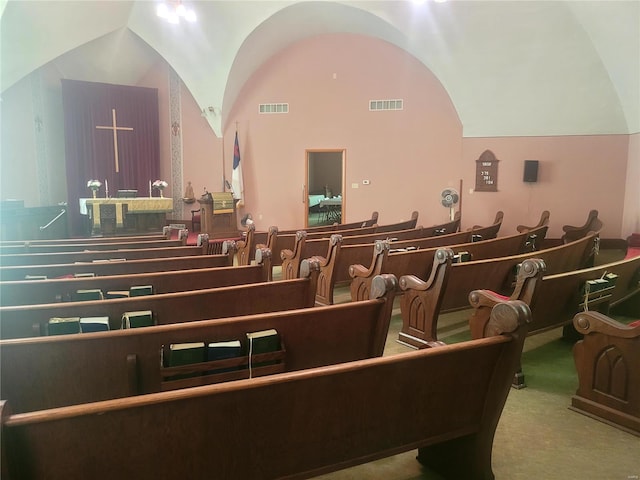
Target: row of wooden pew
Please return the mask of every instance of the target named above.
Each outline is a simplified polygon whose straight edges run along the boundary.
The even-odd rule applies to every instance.
[[[397,451],[414,448],[421,445],[426,445],[434,441],[434,437],[429,436],[433,430],[423,427],[422,429],[418,428],[415,432],[419,432],[417,438],[415,433],[410,433],[405,430],[412,428],[408,426],[406,420],[406,411],[416,411],[420,410],[421,415],[423,412],[417,407],[411,407],[405,399],[405,402],[400,406],[397,414],[399,417],[395,423],[408,428],[402,429],[398,432],[398,436],[397,443],[394,435],[394,446],[387,448],[380,448],[379,443],[379,438],[374,435],[366,441],[362,440],[361,443],[364,449],[370,449],[368,454],[363,457],[352,458],[349,454],[345,456],[349,458],[342,457],[342,460],[336,463],[335,456],[332,461],[331,459],[317,460],[317,451],[315,457],[311,452],[307,452],[303,455],[306,461],[311,462],[314,466],[309,467],[308,465],[304,467],[302,465],[303,461],[301,461],[299,465],[294,465],[292,471],[297,472],[302,478],[310,472],[314,474],[321,473],[324,471],[330,471],[342,465],[349,465],[362,462],[360,461],[367,461],[366,458],[372,459],[387,454],[394,449],[401,449]],[[446,473],[447,475],[460,474],[466,477],[473,478],[486,478],[487,472],[490,472],[490,455],[489,459],[488,467],[487,468],[486,456],[482,455],[483,459],[481,463],[482,467],[478,464],[472,465],[467,471],[457,472],[455,470],[451,470],[454,466],[455,462],[451,462],[451,455],[458,454],[462,454],[469,455],[478,452],[471,447],[473,451],[468,450],[469,446],[468,436],[463,435],[461,440],[454,440],[442,443],[438,442],[432,448],[422,448],[420,451],[420,460],[433,467],[437,470],[442,469],[441,471]],[[498,326],[494,325],[484,331],[493,333],[499,331],[504,328],[504,324],[500,327],[501,322],[505,319],[501,317],[519,317],[519,318],[528,316],[528,312],[524,305],[526,304],[520,304],[517,300],[504,303],[500,303],[495,306],[499,308],[494,311],[494,317],[493,323],[497,323]],[[23,413],[25,414],[20,413],[15,415],[8,415],[8,412],[3,415],[6,420],[4,423],[4,427],[5,431],[18,432],[20,433],[14,433],[22,438],[28,437],[31,438],[31,435],[37,436],[41,434],[38,430],[41,426],[39,425],[34,427],[34,430],[29,430],[29,434],[25,432],[28,430],[19,431],[21,430],[11,430],[11,428],[19,425],[20,419],[22,419],[26,422],[25,425],[35,418],[39,418],[39,414],[43,412]],[[127,395],[131,394],[131,392],[135,393],[139,393],[138,386],[142,382],[141,377],[137,376],[137,373],[141,371],[138,367],[138,363],[135,357],[128,356],[127,361],[127,373],[126,378],[130,380],[127,388],[129,389]],[[73,422],[83,421],[83,422],[90,418],[92,422],[94,416],[96,415],[88,412],[92,411],[91,408],[85,409],[94,405],[79,405],[73,410],[78,412],[83,411],[80,415],[80,419],[76,418],[70,410],[65,410],[72,407],[60,407],[60,410],[64,410],[66,412],[61,412],[64,418],[73,417]],[[129,336],[143,335],[142,329],[138,331],[120,331],[80,336],[76,336],[76,341],[83,341],[87,346],[91,338],[97,338],[98,336],[113,335],[119,336],[123,338],[129,338]],[[162,379],[162,370],[158,361],[159,349],[157,344],[154,349],[154,353],[153,355],[155,359],[154,366],[154,372],[153,374],[154,378],[160,378],[159,383],[159,390],[151,390],[154,391],[161,391],[166,383]],[[245,380],[238,382],[233,382],[234,385],[244,382],[254,382],[249,385],[257,385],[257,382],[264,382],[268,393],[271,385],[275,385],[283,375],[286,376],[290,374],[284,373],[284,374],[273,377],[262,379]],[[332,374],[326,370],[328,368],[332,371],[337,370],[341,370],[344,366],[347,370],[343,373],[346,375],[346,371],[349,371],[350,364],[343,365],[336,365],[335,367],[321,367],[317,368],[322,372],[318,374],[323,378],[331,378],[331,385],[336,385],[336,378],[329,376]],[[117,403],[115,410],[122,412],[126,409],[125,415],[131,415],[133,410],[135,411],[136,418],[140,418],[136,415],[140,412],[136,408],[133,403],[129,403],[131,399],[122,399],[123,403]],[[370,382],[357,382],[359,386],[359,391],[364,391],[364,395],[369,395],[367,396],[375,395],[374,390],[373,380]],[[177,393],[175,392],[166,392],[171,393],[175,394],[165,398],[170,399],[168,398],[174,399],[178,398],[174,395],[184,395],[184,400],[188,406],[187,408],[193,408],[192,398],[190,394],[192,390],[198,390],[196,389],[187,389],[189,390],[188,394],[184,392]],[[448,262],[452,260],[453,252],[445,252],[444,254],[438,251],[438,254],[433,256],[449,258],[449,261],[444,263],[448,271],[450,272],[454,271],[454,268],[460,266],[459,264],[452,265]],[[9,454],[12,459],[19,459],[24,458],[21,461],[29,463],[32,459],[28,457],[28,451],[26,455],[25,452],[18,449]],[[104,466],[100,466],[99,470],[106,472],[112,476],[119,476],[126,475],[128,473],[132,473],[135,471],[129,471],[115,470],[108,468],[105,469]],[[59,341],[68,340],[69,335],[64,337],[37,339],[30,339],[25,342],[30,343],[33,341],[33,345],[37,345],[39,340],[45,346],[47,340],[52,340]],[[408,291],[402,296],[408,299],[411,295],[411,286],[407,279],[401,279],[400,283],[404,289]],[[285,467],[281,467],[287,462],[283,462],[282,456],[276,458],[272,467],[268,467],[275,469],[274,471],[282,472],[284,470],[277,470]],[[223,385],[219,385],[212,387],[200,387],[205,389],[218,392],[217,388],[228,392],[231,387],[231,384],[227,384]],[[392,277],[380,275],[378,277],[380,283],[387,285],[393,285],[396,283],[391,279],[395,277]],[[449,418],[438,420],[442,423],[443,421],[446,425],[441,427],[451,435],[451,431],[452,427],[450,422],[454,419]],[[416,388],[416,380],[415,375],[411,375],[407,374],[407,388]],[[287,363],[289,363],[289,356],[291,347],[291,343],[288,339],[283,342],[286,347],[286,354],[282,357],[287,359]],[[312,375],[312,379],[309,385],[313,392],[317,392],[320,384],[314,383],[317,379],[316,376]],[[147,471],[148,465],[144,462],[139,461],[132,463],[132,468],[142,469],[141,465],[144,465],[145,472]],[[252,330],[268,326],[266,324],[259,326],[256,325],[255,328],[245,329],[238,331],[233,335],[237,336],[241,336],[242,333],[248,330]],[[10,341],[4,342],[0,351],[1,352],[5,350],[4,346],[5,343],[10,344],[16,344],[24,342],[24,340],[12,340]],[[431,412],[424,412],[426,422],[434,422],[437,416],[431,418]],[[198,377],[198,380],[189,379],[186,381],[188,385],[192,385],[195,381],[196,383],[206,381],[206,377],[203,381],[203,377]],[[319,417],[319,421],[326,421],[325,416],[327,414],[326,405],[325,405],[323,410],[319,409],[314,411],[323,412],[322,417]],[[413,435],[414,440],[407,446],[406,440],[400,440],[400,436],[406,439],[405,435]],[[347,379],[347,381],[352,383],[356,382],[356,378],[360,378],[363,373],[359,371],[361,373],[355,374],[358,376],[352,376]],[[311,341],[315,338],[316,332],[311,333],[307,333],[305,337],[304,337],[306,341]],[[316,270],[308,266],[313,264],[313,262],[309,261],[305,263],[305,272],[311,272]],[[172,412],[175,405],[170,403],[162,405],[165,410],[157,410],[160,411],[167,411],[168,408]],[[414,352],[417,353],[423,354],[427,352],[442,352],[441,348],[434,348],[420,352]],[[243,395],[238,392],[241,391],[246,391],[247,386],[242,386],[239,391],[236,391],[232,394],[234,398]],[[346,425],[348,425],[347,421],[344,417],[344,411],[338,413],[335,419],[339,418],[341,422],[347,422]],[[486,438],[485,437],[486,432],[482,432],[479,437],[486,439],[482,441],[483,449],[486,450],[487,446]],[[346,407],[347,411],[354,412],[352,407],[349,411],[350,405],[354,405],[347,400],[343,407],[343,411]],[[301,433],[305,440],[314,441],[328,441],[326,440],[312,440],[308,438],[309,432]],[[178,327],[166,326],[160,327],[153,327],[150,329],[143,329],[148,331],[156,329],[165,329],[169,327],[179,329]],[[33,477],[25,477],[28,478],[38,478],[38,473],[32,468],[23,471],[29,472],[34,471]],[[101,405],[99,408],[101,415],[106,414],[111,415],[111,411],[107,412]],[[361,300],[350,303],[349,306],[353,306],[353,304],[359,305],[362,301],[366,302],[369,300]],[[234,473],[229,473],[229,478],[234,478],[241,478],[242,474],[240,474],[236,477]],[[285,424],[289,426],[287,431],[289,435],[294,435],[291,432],[291,426],[289,422]],[[332,423],[328,427],[331,431],[331,428],[334,432],[337,427]],[[325,309],[334,309],[334,307],[322,307],[322,311],[329,312]],[[15,408],[17,407],[12,407],[12,401],[9,400],[8,405],[8,409]],[[496,423],[502,407],[500,406],[495,419]],[[326,403],[331,403],[325,395],[322,400]],[[139,404],[141,409],[143,405],[147,405],[143,408],[148,409],[148,405],[144,402]],[[269,476],[266,478],[276,478],[282,474],[278,473],[273,476]],[[164,402],[165,397],[160,397],[157,397],[160,403]],[[186,340],[198,338],[202,338],[202,335],[195,337],[191,337],[184,339]],[[383,426],[385,432],[389,431],[386,422]],[[7,448],[8,451],[16,446],[12,443]],[[303,372],[299,372],[300,375],[306,375],[311,371],[305,371]],[[287,454],[292,454],[290,448],[283,451]],[[130,302],[129,305],[132,305],[131,301],[138,301],[138,299],[125,299]],[[326,334],[331,336],[332,329],[327,329]],[[122,431],[120,433],[126,437],[130,433]],[[373,288],[374,291],[378,290],[378,293],[385,289],[379,288]],[[185,445],[192,445],[191,443],[183,439],[181,443],[185,441]],[[335,316],[337,311],[331,310],[331,316]],[[450,350],[453,347],[457,347],[457,345],[446,347],[442,347]],[[96,472],[99,478],[104,478],[99,475],[107,475],[102,473]],[[427,436],[432,439],[424,439],[425,432],[428,432]],[[3,357],[2,361],[2,365],[7,365],[7,363]],[[212,368],[212,365],[204,365],[203,368]],[[19,467],[14,467],[20,463],[12,463],[13,468],[21,468]],[[69,437],[69,441],[73,442],[77,441],[77,437],[75,440]],[[431,270],[432,274],[436,269],[435,264]],[[202,393],[202,397],[206,396],[209,400],[208,392],[207,394]],[[488,448],[490,453],[491,440],[489,440]],[[477,417],[472,416],[471,420],[477,421]],[[51,456],[52,461],[57,461],[55,456]],[[381,371],[377,371],[374,375],[381,375]],[[156,398],[150,401],[154,404],[156,404]],[[333,408],[330,411],[331,414],[336,414]],[[264,432],[264,429],[258,428],[258,432]],[[258,467],[247,465],[248,469]],[[207,408],[211,408],[212,404],[207,403]],[[193,325],[199,324],[204,322],[193,322]],[[405,406],[411,410],[403,410],[403,406]],[[21,415],[25,415],[30,418],[27,421],[26,417],[21,417]],[[235,325],[235,321],[228,320],[229,322]],[[93,303],[91,302],[80,302],[84,304]],[[87,451],[87,455],[91,455],[91,451]],[[200,471],[198,470],[193,470],[194,474]],[[442,381],[446,384],[446,380],[443,377]],[[372,360],[363,360],[363,362],[369,362]],[[290,334],[282,337],[286,339]],[[401,422],[403,415],[405,422]],[[475,433],[473,437],[477,439],[478,438]],[[406,368],[407,365],[403,364],[402,367]],[[290,385],[291,383],[287,381],[286,385]],[[442,416],[445,414],[441,411],[440,415]],[[465,426],[459,425],[464,430]],[[338,305],[337,307],[345,307],[342,305]],[[158,369],[161,373],[155,373]],[[116,416],[110,418],[118,418],[117,413]],[[52,420],[52,417],[48,417],[48,420]],[[245,473],[252,470],[248,470],[242,472]],[[317,310],[320,308],[312,309],[313,311]],[[217,320],[214,322],[221,322],[221,320]],[[387,371],[389,369],[383,369],[383,371]],[[341,391],[343,391],[344,387],[341,387]],[[423,403],[426,398],[422,398]],[[3,414],[7,410],[3,409]],[[370,430],[374,427],[370,425]],[[64,435],[66,439],[66,429]],[[380,436],[382,436],[382,431],[380,431]],[[458,435],[453,434],[453,438]],[[72,472],[75,470],[70,470],[67,472]],[[155,395],[164,395],[162,394],[152,394]],[[244,301],[250,301],[248,298]],[[515,371],[515,367],[512,373],[512,375]],[[503,397],[506,398],[506,392]],[[195,410],[199,413],[202,413],[198,410]],[[446,291],[443,287],[441,290]],[[526,264],[529,260],[525,260]],[[198,304],[202,302],[194,302]],[[48,355],[44,355],[45,359]],[[379,359],[383,361],[387,359]],[[307,367],[299,367],[303,369]],[[452,375],[451,371],[448,375]],[[120,375],[120,379],[124,378]],[[432,391],[429,395],[433,395]],[[278,419],[282,419],[282,417],[278,417]],[[255,421],[254,417],[251,421]],[[11,434],[9,434],[9,438],[11,438]],[[379,445],[376,447],[371,445]],[[71,468],[78,468],[77,467],[68,467]],[[140,473],[139,469],[136,473]],[[255,296],[251,295],[252,299]],[[149,301],[149,298],[144,300]],[[400,382],[400,377],[397,378]],[[483,243],[481,241],[477,244]],[[395,293],[395,286],[393,289]],[[519,359],[519,352],[517,355]],[[517,365],[517,358],[516,360],[516,367]],[[407,396],[408,392],[404,395]],[[511,272],[515,275],[515,272]],[[118,299],[114,301],[118,302]],[[261,317],[264,315],[258,315]],[[319,328],[323,328],[321,325]],[[211,338],[215,340],[217,338]],[[433,344],[428,346],[434,346]],[[462,373],[458,373],[459,376]],[[201,399],[201,396],[197,397]],[[251,403],[247,404],[251,406]],[[419,406],[419,403],[415,404]],[[128,410],[130,407],[132,410]],[[342,416],[338,415],[342,413]],[[187,422],[192,420],[186,420]],[[488,431],[491,431],[490,427]],[[26,437],[22,437],[23,434]],[[147,395],[144,396],[146,399]],[[340,449],[339,445],[337,448]],[[113,300],[109,302],[114,302]],[[33,444],[35,449],[35,444]],[[161,297],[162,295],[157,296]],[[341,326],[343,328],[342,323]],[[445,369],[449,367],[445,367]],[[231,448],[233,448],[232,444]]]
[[[228,319],[208,320],[83,335],[2,340],[2,366],[22,364],[21,372],[9,372],[6,381],[24,382],[20,388],[3,383],[2,392],[22,391],[25,398],[8,398],[2,410],[3,438],[3,475],[24,478],[54,478],[87,475],[97,478],[164,476],[173,472],[191,476],[205,476],[213,467],[226,478],[275,478],[295,475],[302,478],[409,449],[420,448],[420,461],[447,476],[461,474],[470,478],[486,478],[491,475],[490,453],[493,433],[508,392],[509,380],[521,348],[529,309],[519,301],[496,309],[496,331],[505,330],[496,337],[448,348],[412,352],[401,358],[374,359],[382,353],[397,284],[395,277],[381,275],[373,283],[371,299],[338,305]],[[159,360],[163,346],[172,341],[213,340],[242,337],[245,332],[275,327],[282,336],[284,371],[290,373],[167,392],[168,381]],[[104,442],[113,448],[113,439],[126,443],[133,432],[155,445],[156,434],[140,412],[150,413],[157,408],[156,414],[176,422],[174,427],[164,422],[162,440],[189,450],[190,455],[173,448],[165,466],[153,461],[139,448],[134,460],[117,454],[118,462],[95,463],[91,461]],[[395,410],[381,426],[371,404],[370,413],[357,419],[351,413],[377,397],[381,377],[398,384],[386,400]],[[64,307],[87,308],[95,304],[104,306],[185,297],[192,294],[181,293],[93,302],[69,303]],[[206,429],[230,432],[239,427],[243,434],[219,441],[203,462],[184,462],[193,452],[212,448]],[[58,408],[27,404],[45,399],[45,396],[105,395],[101,401],[82,399],[71,405],[59,398]],[[469,387],[452,380],[462,374],[467,360],[483,367],[482,380]],[[284,286],[302,280],[309,286],[319,271],[309,260],[302,267],[303,279],[271,283],[284,292]],[[462,395],[470,404],[464,416],[445,415],[450,399]],[[425,384],[418,378],[431,371],[443,376],[440,386],[415,393],[415,387]],[[256,299],[264,297],[274,302],[274,294],[256,294],[227,302],[257,308]],[[356,427],[358,449],[344,448],[354,420],[367,422]],[[40,429],[52,427],[59,442],[53,449],[37,443],[51,436]],[[108,420],[108,426],[98,442],[86,441],[100,426],[92,422]],[[186,321],[185,305],[160,309],[161,313],[175,308],[175,317]],[[411,419],[409,428],[402,426],[407,411],[419,411],[420,420]],[[61,455],[53,451],[61,445],[73,445],[73,455]],[[459,462],[443,462],[460,454],[471,460],[461,469]],[[318,456],[317,444],[333,443],[336,447]],[[269,423],[256,407],[256,402],[269,406]],[[270,454],[275,439],[286,439],[288,444],[276,447],[277,455]],[[189,386],[207,381],[206,375],[185,380]],[[314,412],[317,420],[302,422],[302,412]],[[27,352],[24,362],[8,356],[12,352]],[[104,393],[108,385],[120,385],[118,394]],[[281,297],[291,305],[294,297],[289,291]],[[242,288],[267,288],[265,281]],[[236,416],[218,405],[233,405]],[[235,440],[249,438],[249,449]],[[202,443],[189,440],[195,430]],[[429,409],[422,408],[426,399],[435,404]],[[250,452],[251,459],[242,458],[238,452]],[[123,412],[131,421],[116,419]],[[84,345],[82,354],[72,345]],[[77,430],[78,422],[91,423]],[[203,370],[222,365],[205,364]],[[104,408],[112,405],[114,417]],[[100,384],[88,388],[86,381]],[[312,305],[315,295],[306,295]],[[88,362],[78,362],[78,358],[90,358]],[[272,423],[283,428],[271,430]],[[90,279],[57,280],[63,282]],[[479,410],[473,405],[487,405]],[[265,438],[256,445],[255,438]]]

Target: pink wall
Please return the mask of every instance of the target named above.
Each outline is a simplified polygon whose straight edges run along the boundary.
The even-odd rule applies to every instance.
[[[464,184],[463,218],[477,220],[500,209],[506,212],[501,235],[513,233],[518,224],[536,224],[543,209],[551,212],[549,236],[555,238],[561,237],[563,224],[583,225],[590,209],[597,209],[604,224],[602,238],[620,238],[628,146],[628,135],[604,135],[600,136],[531,137],[465,138],[463,144]],[[474,187],[475,177],[475,161],[485,149],[491,150],[499,161],[498,192],[477,192],[470,194],[469,189]],[[524,161],[528,159],[539,160],[538,183],[523,183]]]
[[[428,225],[446,221],[449,211],[439,204],[439,192],[445,186],[458,186],[461,153],[461,125],[447,93],[432,73],[407,53],[385,42],[357,35],[341,34],[314,37],[297,43],[282,51],[259,69],[244,87],[225,124],[225,151],[231,153],[236,120],[238,126],[246,195],[245,210],[252,213],[259,229],[277,225],[282,228],[293,228],[304,225],[305,214],[302,198],[305,170],[305,149],[346,149],[345,222],[369,217],[373,210],[379,210],[381,224],[407,220],[414,209],[420,212],[419,222]],[[371,99],[404,99],[404,111],[369,112],[368,107]],[[289,114],[258,114],[259,103],[289,103]],[[233,158],[227,153],[227,172]],[[370,180],[370,185],[361,185],[364,179]]]
[[[240,213],[251,212],[260,230],[274,224],[284,229],[304,226],[305,213],[302,199],[306,149],[346,149],[345,221],[356,221],[378,210],[382,224],[408,219],[412,210],[420,211],[419,224],[429,225],[446,221],[449,210],[440,205],[440,191],[447,186],[457,188],[463,179],[463,227],[490,222],[498,209],[506,212],[502,235],[513,233],[516,225],[535,223],[543,209],[551,210],[551,237],[560,237],[562,224],[582,224],[589,209],[598,209],[604,224],[604,238],[624,238],[640,228],[640,134],[589,136],[462,138],[462,126],[448,95],[433,73],[407,53],[383,41],[358,35],[341,34],[312,37],[288,47],[262,65],[244,86],[238,99],[224,118],[224,138],[216,138],[186,87],[181,92],[183,156],[183,185],[176,186],[182,196],[187,181],[191,181],[198,197],[206,186],[212,192],[222,189],[223,163],[226,177],[230,179],[236,121],[238,128],[245,183],[245,204]],[[30,76],[3,93],[2,112],[2,136],[1,198],[23,198],[28,207],[64,201],[64,135],[55,128],[63,122],[58,72],[43,69],[41,73],[50,202],[39,198],[32,102],[33,88]],[[138,84],[160,89],[161,173],[168,181],[171,177],[171,167],[168,65],[160,60]],[[498,193],[470,192],[475,182],[475,161],[484,150],[491,149],[499,160]],[[404,99],[403,111],[368,112],[369,99]],[[529,184],[522,182],[523,162],[528,159],[540,161],[538,183]],[[290,114],[258,115],[258,103],[289,103]],[[179,204],[178,220],[189,220],[192,206]]]

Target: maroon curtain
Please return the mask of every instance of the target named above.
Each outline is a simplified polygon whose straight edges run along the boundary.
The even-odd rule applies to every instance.
[[[87,186],[88,179],[99,179],[103,184],[98,196],[105,196],[104,184],[107,179],[110,196],[115,196],[118,189],[138,189],[138,196],[148,196],[149,182],[159,178],[159,117],[157,89],[69,80],[62,79],[62,89],[64,116],[67,184],[69,221],[72,233],[76,235],[86,233],[79,209],[78,199],[92,196]],[[118,164],[119,168],[116,172],[113,129],[96,129],[97,126],[113,127],[113,109],[116,113],[117,127],[126,127],[134,130],[117,130]]]

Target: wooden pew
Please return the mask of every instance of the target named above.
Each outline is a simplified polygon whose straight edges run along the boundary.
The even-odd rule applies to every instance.
[[[100,290],[106,299],[109,291],[127,291],[134,286],[150,286],[154,294],[158,294],[270,281],[272,280],[272,268],[270,260],[270,252],[265,251],[260,256],[261,262],[251,265],[178,270],[147,273],[135,273],[124,275],[51,279],[34,281],[28,280],[0,282],[0,296],[3,306],[20,305],[29,305],[73,301],[78,300],[78,290]]]
[[[395,251],[400,244],[394,243],[388,244],[378,243],[373,250],[373,255],[366,268],[351,255],[345,260],[350,263],[349,274],[352,279],[350,288],[352,300],[366,297],[371,280],[381,272],[399,272],[398,278],[405,275],[414,275],[419,278],[429,278],[431,265],[437,248],[420,245],[421,249],[410,251]],[[513,235],[472,242],[453,244],[445,243],[441,245],[454,249],[454,253],[467,252],[471,256],[471,260],[479,260],[519,254],[537,250],[537,245],[546,237],[547,227],[543,226],[538,229]],[[346,246],[340,251],[349,251]],[[321,273],[323,265],[321,261]]]
[[[493,337],[452,345],[239,381],[11,415],[11,400],[2,409],[3,479],[47,479],[91,478],[95,480],[122,478],[207,478],[244,479],[307,478],[418,448],[418,461],[444,478],[493,479],[491,460],[494,434],[509,391],[510,382],[523,346],[529,310],[524,303],[513,302],[495,307]],[[311,343],[316,333],[323,335],[332,329],[318,329],[308,338]],[[350,304],[326,308],[351,308]]]
[[[414,348],[421,348],[438,346],[440,342],[423,340],[425,329],[430,325],[432,330],[428,336],[435,339],[437,335],[435,330],[437,326],[437,320],[451,269],[454,253],[451,248],[438,249],[435,253],[430,276],[427,281],[423,281],[412,275],[402,276],[399,281],[400,289],[406,293],[401,298],[400,304],[402,320],[402,325],[398,338],[398,342]]]
[[[540,221],[534,226],[519,225],[515,228],[519,232],[525,232],[536,229],[543,226],[547,226],[549,222],[550,215],[549,211],[546,210],[541,213]]]
[[[640,299],[640,256],[594,267],[547,275],[546,262],[541,259],[532,259],[522,264],[516,286],[509,296],[502,295],[490,290],[483,289],[472,291],[469,296],[469,303],[474,310],[472,315],[475,328],[471,332],[473,338],[483,338],[491,309],[498,303],[517,299],[529,304],[532,314],[532,320],[529,326],[529,335],[541,333],[557,327],[569,325],[576,314],[585,309],[585,285],[587,281],[602,278],[607,272],[618,275],[615,287],[599,292],[586,300],[588,309],[601,309],[604,313],[633,301],[637,303]],[[513,382],[516,388],[526,387],[524,374],[520,370]],[[565,328],[563,335],[575,338],[575,330]]]
[[[159,240],[167,240],[171,239],[171,233],[168,228],[163,234],[155,234],[128,236],[112,236],[90,237],[79,237],[58,239],[38,240],[4,240],[0,241],[0,247],[9,246],[26,246],[49,245],[62,245],[78,243],[93,243],[91,244],[122,242],[128,242],[132,243]]]
[[[596,236],[591,235],[580,240],[561,246],[525,254],[456,263],[451,266],[447,285],[439,307],[441,312],[452,311],[469,307],[469,293],[475,290],[484,289],[500,292],[507,288],[512,292],[515,279],[515,271],[518,265],[523,265],[526,260],[535,258],[543,260],[548,272],[570,271],[580,267],[590,255]],[[437,317],[417,316],[402,320],[412,326],[411,332],[403,331],[402,342],[420,349],[430,342],[437,342],[437,325],[432,324],[437,321]],[[415,289],[426,288],[426,282],[420,279],[430,277],[425,274],[412,279],[411,286]],[[420,308],[414,308],[406,313],[415,315],[421,312]],[[492,288],[485,288],[489,284]]]
[[[599,312],[587,311],[576,314],[573,320],[574,328],[585,337],[574,345],[573,353],[579,384],[576,394],[572,396],[570,409],[586,415],[622,429],[640,437],[640,323],[633,326],[627,326]]]
[[[27,277],[36,277],[43,276],[49,278],[56,278],[81,274],[93,274],[97,276],[124,275],[139,273],[159,272],[172,270],[209,268],[233,265],[233,256],[226,254],[218,255],[199,255],[175,257],[119,261],[74,263],[43,265],[11,266],[0,266],[0,281],[23,280]]]
[[[303,266],[301,274],[302,278],[272,282],[266,282],[172,293],[103,300],[0,307],[0,334],[2,339],[21,338],[46,335],[49,318],[82,317],[108,317],[111,331],[121,328],[123,313],[135,311],[152,311],[154,323],[159,325],[275,311],[314,306],[317,285],[318,267],[316,262],[310,261]]]
[[[335,233],[342,237],[344,245],[370,244],[378,240],[393,238],[395,241],[410,240],[414,239],[418,240],[458,232],[460,224],[460,216],[458,211],[455,220],[449,222],[428,227],[416,226],[391,230],[389,226],[377,226],[369,233],[355,234],[349,231],[347,236],[341,232]],[[274,253],[274,257],[280,257],[283,263],[292,260],[290,257],[297,248],[296,244],[299,240],[298,233],[283,238],[277,231],[271,231],[266,246]],[[306,233],[305,239],[304,252],[305,257],[295,259],[294,262],[298,262],[304,258],[324,255],[328,251],[331,234],[313,235]],[[417,212],[413,212],[416,219],[417,219]]]
[[[290,371],[373,357],[382,355],[389,325],[397,283],[393,276],[377,278],[377,289],[371,300],[330,308],[321,307],[291,310],[126,330],[0,341],[2,372],[0,379],[2,399],[10,402],[15,412],[23,412],[161,391],[243,378],[248,376],[247,362],[246,333],[275,328],[285,348],[277,370]],[[205,375],[175,380],[167,380],[177,369],[163,367],[162,356],[167,354],[168,346],[173,343],[208,342],[226,341],[239,339],[244,345],[242,358],[226,362],[222,367],[243,366],[238,370],[212,374],[221,364],[208,362],[185,368],[199,371]],[[256,367],[251,372],[252,377],[273,370]]]
[[[371,257],[371,246],[380,240],[391,240],[395,249],[420,249],[465,243],[481,239],[495,238],[500,228],[502,220],[501,214],[499,223],[486,227],[481,227],[463,232],[440,234],[443,230],[441,225],[430,227],[421,231],[427,236],[403,240],[399,239],[393,234],[377,234],[368,236],[348,237],[339,236],[333,239],[307,241],[305,234],[298,236],[293,250],[280,252],[283,259],[283,272],[287,272],[288,278],[295,278],[295,273],[300,263],[304,258],[316,257],[321,261],[323,271],[332,272],[335,283],[347,282],[350,278],[348,271],[350,265],[368,263]],[[339,262],[339,266],[334,265]]]
[[[599,233],[603,226],[603,222],[598,217],[598,210],[590,210],[584,225],[580,226],[564,225],[563,228],[564,233],[561,238],[564,243],[567,243],[575,240],[581,238],[589,232],[595,232]]]
[[[376,224],[366,227],[360,227],[352,229],[343,229],[338,233],[345,238],[349,238],[352,243],[368,243],[380,238],[385,238],[391,235],[406,238],[420,237],[433,235],[434,229],[424,229],[420,227],[416,228],[418,212],[414,211],[411,216],[410,220],[387,225],[380,225]],[[278,231],[277,227],[270,227],[265,243],[256,242],[253,248],[263,246],[273,252],[274,266],[281,265],[281,252],[294,248],[298,233],[284,234]],[[321,244],[325,245],[332,234],[331,232],[307,232],[307,241],[317,240]],[[443,226],[438,226],[438,228],[459,228],[459,219],[454,222],[450,222]],[[242,247],[238,246],[238,252],[240,256]],[[325,250],[321,248],[320,253]]]
[[[137,242],[85,243],[80,242],[61,244],[39,244],[37,245],[29,244],[22,246],[0,246],[0,255],[30,254],[37,253],[77,252],[107,250],[132,249],[146,249],[166,247],[173,247],[186,246],[187,237],[185,236],[181,239],[154,240]]]
[[[35,265],[58,264],[80,262],[89,262],[97,260],[122,259],[130,260],[148,258],[160,258],[186,256],[202,255],[207,254],[207,245],[201,246],[179,246],[141,249],[129,248],[110,250],[99,250],[75,252],[36,253],[14,254],[0,255],[0,265],[5,266]]]
[[[584,308],[585,297],[584,286],[587,281],[601,278],[607,273],[612,273],[618,276],[614,287],[606,290],[605,295],[593,295],[591,299],[587,299],[589,309],[601,308],[606,315],[610,308],[615,308],[640,297],[640,256],[591,267],[554,274],[543,267],[534,267],[543,274],[540,278],[533,277],[526,281],[519,282],[509,296],[499,295],[494,291],[484,289],[475,291],[469,298],[476,319],[473,324],[480,326],[487,322],[489,312],[494,305],[506,299],[519,299],[530,305],[532,313],[532,322],[529,328],[529,334],[540,333],[571,322],[574,316]],[[475,333],[474,338],[479,338],[483,335],[481,330]]]
[[[549,274],[560,273],[578,269],[592,262],[598,239],[597,235],[590,234],[582,239],[561,246],[523,254],[453,264],[452,270],[442,306],[442,311],[450,311],[468,307],[468,295],[472,290],[481,289],[490,289],[503,294],[511,292],[514,288],[518,265],[528,258],[538,258],[544,261]]]
[[[352,229],[369,227],[378,223],[379,215],[378,211],[373,211],[371,218],[362,221],[345,223],[340,224],[336,223],[329,225],[309,226],[303,229],[309,233],[318,232],[333,232]],[[255,236],[256,242],[259,244],[266,244],[269,231],[256,231]],[[301,229],[296,229],[280,230],[280,233],[285,234],[294,234]],[[274,229],[278,227],[270,227]]]

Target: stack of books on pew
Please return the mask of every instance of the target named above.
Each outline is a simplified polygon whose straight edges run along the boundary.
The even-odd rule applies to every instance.
[[[150,285],[142,285],[140,286],[133,286],[128,289],[130,290],[111,290],[106,292],[106,298],[110,299],[115,298],[125,298],[139,296],[149,295],[153,294],[153,287]]]
[[[275,328],[256,332],[247,333],[244,347],[240,339],[212,342],[198,342],[170,344],[168,349],[164,347],[160,350],[161,360],[161,375],[163,379],[161,386],[162,391],[248,378],[283,372],[285,368],[284,362],[285,354],[284,344]]]
[[[144,310],[142,311],[133,311],[125,312],[122,316],[122,329],[136,328],[143,327],[152,326],[156,324],[153,317],[153,312],[149,310]]]
[[[462,251],[457,253],[453,255],[452,263],[460,263],[471,260],[471,254],[467,251]]]
[[[583,293],[582,291],[583,300],[579,306],[587,310],[591,307],[609,301],[616,283],[618,275],[611,273],[606,273],[600,278],[586,281],[583,287]]]
[[[53,317],[49,319],[47,326],[47,335],[60,335],[106,331],[110,330],[109,319],[106,315],[101,317]]]

